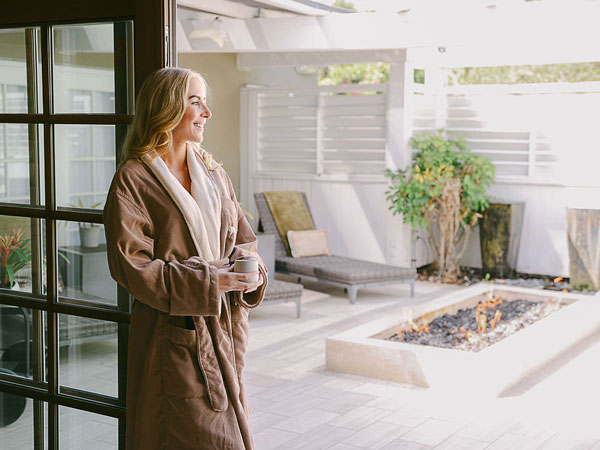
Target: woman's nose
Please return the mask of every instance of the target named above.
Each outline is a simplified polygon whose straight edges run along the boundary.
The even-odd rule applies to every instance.
[[[201,113],[203,117],[207,118],[207,119],[211,117],[212,115],[212,114],[208,106],[204,105],[202,113]]]

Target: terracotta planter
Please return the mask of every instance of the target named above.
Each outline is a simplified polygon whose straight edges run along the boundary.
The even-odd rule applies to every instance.
[[[600,290],[600,209],[581,209],[567,208],[566,216],[567,222],[568,245],[570,268],[570,283],[572,288],[578,290]]]
[[[482,264],[482,272],[485,276],[488,272],[492,277],[503,278],[509,278],[514,276],[516,272],[525,205],[522,201],[514,203],[491,203],[485,213],[479,224],[480,232],[480,244]]]

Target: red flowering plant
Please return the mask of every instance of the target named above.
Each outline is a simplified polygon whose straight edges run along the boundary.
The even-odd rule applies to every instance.
[[[12,229],[10,233],[7,233],[0,237],[0,286],[12,288],[15,283],[15,274],[21,269],[30,263],[31,259],[31,249],[26,246],[30,243],[30,238],[24,239],[24,230],[20,229],[16,230]]]

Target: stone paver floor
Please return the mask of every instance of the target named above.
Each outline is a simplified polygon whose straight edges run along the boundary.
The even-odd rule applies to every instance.
[[[532,380],[523,383],[513,390],[514,396],[492,400],[449,396],[443,397],[427,390],[394,383],[325,371],[325,337],[392,313],[408,305],[427,301],[458,287],[419,282],[416,287],[416,295],[411,299],[407,285],[387,286],[360,291],[356,305],[350,305],[342,289],[311,286],[304,290],[302,319],[295,319],[295,304],[264,305],[250,314],[251,338],[246,363],[245,378],[253,416],[254,433],[257,450],[307,449],[354,450],[418,450],[431,449],[454,450],[572,450],[600,450],[600,337],[594,337]]]

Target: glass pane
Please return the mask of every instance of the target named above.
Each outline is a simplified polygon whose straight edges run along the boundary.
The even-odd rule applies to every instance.
[[[44,181],[43,160],[43,125],[27,124],[18,124],[0,123],[0,202],[17,203],[32,205],[44,205],[43,186]]]
[[[0,372],[27,378],[34,378],[35,346],[41,350],[44,342],[37,342],[37,339],[43,340],[46,328],[46,312],[16,306],[0,305]],[[37,381],[42,381],[43,377],[40,369],[39,376],[35,377]],[[40,352],[41,357],[46,359],[46,352]],[[35,327],[39,327],[39,333],[35,333]],[[40,368],[43,361],[37,361]]]
[[[59,407],[59,448],[62,450],[79,450],[83,449],[94,450],[117,450],[118,446],[118,420],[114,418],[103,416],[85,411],[64,407]]]
[[[115,113],[115,105],[114,34],[114,24],[94,24],[92,25],[74,25],[53,27],[54,41],[54,110],[57,113]]]
[[[61,386],[65,386],[102,394],[118,397],[117,363],[118,359],[117,350],[117,323],[88,318],[69,315],[59,314],[59,334],[60,356],[59,370]]]
[[[65,207],[101,208],[105,200],[116,166],[115,125],[55,125],[56,167],[56,197],[57,205]]]
[[[33,412],[33,400],[17,395],[0,392],[0,447],[3,449],[34,449]]]
[[[39,220],[21,217],[5,216],[0,216],[0,289],[14,290],[38,294],[42,292],[43,277],[41,275],[45,265],[45,260],[41,256],[44,243],[44,231]]]
[[[25,28],[0,30],[0,113],[34,113],[41,110],[41,96],[37,95],[40,84],[40,56],[38,43],[39,29],[35,28],[26,29]],[[37,80],[28,87],[28,79]],[[27,65],[28,55],[31,63]]]
[[[107,305],[116,306],[117,283],[111,278],[107,262],[105,238],[103,226],[98,224],[59,221],[57,227],[57,231],[59,291],[60,297],[65,297]]]

